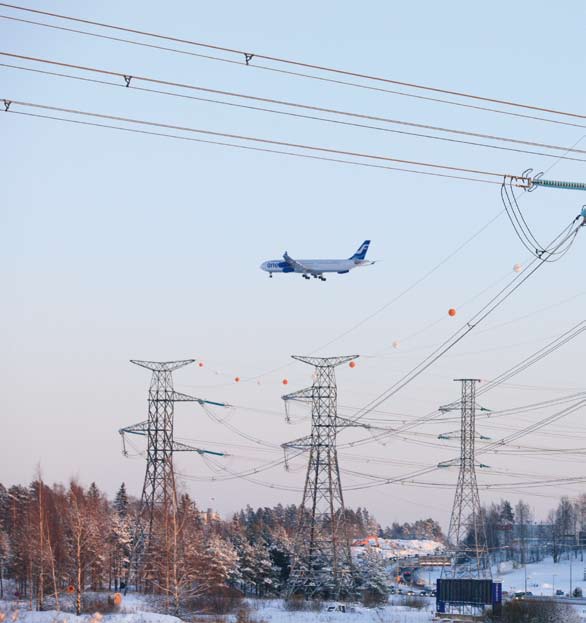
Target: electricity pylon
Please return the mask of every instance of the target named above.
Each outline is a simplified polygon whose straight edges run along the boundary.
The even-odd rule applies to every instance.
[[[357,356],[328,357],[328,358],[292,356],[297,360],[314,366],[313,383],[311,387],[283,396],[286,406],[288,401],[295,400],[310,403],[312,420],[311,435],[282,445],[285,451],[290,449],[309,450],[309,458],[302,500],[299,510],[288,591],[290,595],[302,594],[307,597],[318,596],[334,598],[351,594],[354,589],[350,544],[345,519],[345,512],[336,445],[337,428],[349,424],[337,416],[337,389],[334,370],[336,366],[354,360]]]
[[[444,412],[461,410],[461,423],[460,434],[461,450],[459,464],[459,473],[448,534],[448,543],[453,549],[451,575],[456,578],[491,578],[491,573],[484,520],[481,509],[476,476],[475,449],[476,433],[475,429],[476,403],[476,385],[479,379],[454,379],[461,383],[461,398],[459,402],[454,402],[439,409]],[[458,463],[449,462],[438,465],[442,468]],[[440,435],[440,438],[449,438],[449,435]]]
[[[139,510],[135,526],[128,570],[128,577],[134,566],[135,570],[140,569],[143,557],[148,550],[152,534],[154,517],[158,509],[166,513],[175,512],[177,501],[173,461],[173,453],[178,452],[192,452],[224,456],[223,453],[205,450],[174,441],[174,402],[194,402],[224,407],[229,406],[223,403],[209,401],[175,391],[173,387],[172,372],[195,361],[190,360],[159,362],[132,360],[130,362],[153,371],[148,394],[148,420],[120,429],[123,443],[123,452],[126,456],[125,434],[133,434],[147,437],[147,463]]]

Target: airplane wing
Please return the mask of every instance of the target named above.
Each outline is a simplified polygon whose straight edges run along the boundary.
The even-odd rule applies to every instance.
[[[297,272],[300,272],[305,274],[320,275],[320,272],[307,267],[295,260],[290,257],[286,251],[283,256],[284,261],[292,268]]]

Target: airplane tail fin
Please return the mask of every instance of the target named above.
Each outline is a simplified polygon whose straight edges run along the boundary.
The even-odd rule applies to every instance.
[[[364,260],[366,256],[370,244],[370,240],[365,240],[354,254],[354,255],[349,258],[349,259],[354,260]]]

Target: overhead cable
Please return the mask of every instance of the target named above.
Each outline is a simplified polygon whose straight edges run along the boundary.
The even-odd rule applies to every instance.
[[[585,162],[584,158],[575,158],[565,155],[568,153],[586,154],[586,150],[475,132],[437,126],[335,109],[266,97],[262,97],[230,91],[209,88],[196,85],[134,75],[127,71],[119,72],[0,51],[2,56],[102,75],[121,78],[120,82],[98,80],[86,77],[2,63],[2,67],[14,69],[108,86],[131,89],[137,91],[157,94],[247,109],[347,126],[367,129],[479,147],[574,161]],[[136,82],[144,82],[224,96],[330,114],[458,135],[546,149],[563,151],[564,155],[559,155],[452,138],[393,129],[383,127],[285,111],[276,109],[239,104],[227,101],[187,95],[175,92],[136,86]]]
[[[397,163],[455,172],[475,174],[495,178],[511,177],[510,174],[455,166],[402,159],[389,156],[330,148],[237,134],[163,123],[120,116],[27,102],[3,98],[6,113],[23,113],[14,109],[17,106],[50,112],[57,112],[79,116],[132,124],[152,128],[159,128],[184,132],[202,134],[206,136],[220,137],[269,145],[330,154],[340,155],[377,161]],[[498,183],[493,180],[484,180],[476,178],[464,178],[469,180]],[[519,182],[531,183],[531,179],[518,177]],[[63,118],[57,118],[57,120],[68,121]]]
[[[88,25],[111,30],[178,43],[240,56],[244,58],[244,63],[248,66],[253,59],[259,59],[275,63],[282,64],[376,82],[396,85],[413,89],[454,96],[461,98],[547,113],[571,118],[586,119],[586,115],[578,113],[569,112],[547,107],[539,106],[501,99],[477,95],[471,93],[382,77],[378,76],[315,64],[248,51],[157,33],[56,13],[8,3],[0,2],[0,6],[15,10]]]

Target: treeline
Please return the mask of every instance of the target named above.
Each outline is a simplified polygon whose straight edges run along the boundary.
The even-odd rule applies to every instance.
[[[411,524],[407,523],[400,524],[395,522],[391,526],[380,531],[379,536],[391,539],[426,539],[441,542],[445,542],[445,537],[439,524],[431,518],[419,520]]]
[[[123,590],[129,571],[135,524],[139,509],[138,500],[129,498],[123,483],[112,501],[93,483],[86,488],[74,481],[67,486],[59,485],[48,486],[39,478],[27,486],[0,487],[0,599],[6,596],[28,600],[32,609],[60,608],[60,601],[73,602],[78,613],[83,611],[84,593]],[[254,509],[248,506],[228,520],[222,520],[212,512],[202,512],[188,494],[182,494],[171,511],[159,509],[155,515],[146,554],[133,562],[141,567],[139,590],[164,596],[171,611],[189,603],[195,608],[204,600],[233,591],[248,595],[263,596],[280,594],[288,579],[298,513],[297,505],[281,505]],[[431,520],[382,528],[366,509],[346,510],[345,520],[350,540],[373,535],[406,538],[442,538],[440,527]],[[381,570],[374,564],[365,562],[362,581],[366,587],[380,581]]]
[[[521,499],[514,507],[508,500],[502,500],[498,503],[493,503],[488,507],[483,508],[483,514],[489,551],[494,561],[513,560],[521,564],[542,560],[547,555],[552,555],[554,562],[558,562],[564,556],[569,557],[572,553],[576,554],[586,543],[586,493],[574,499],[563,496],[556,507],[550,510],[545,521],[537,522],[530,506]]]

